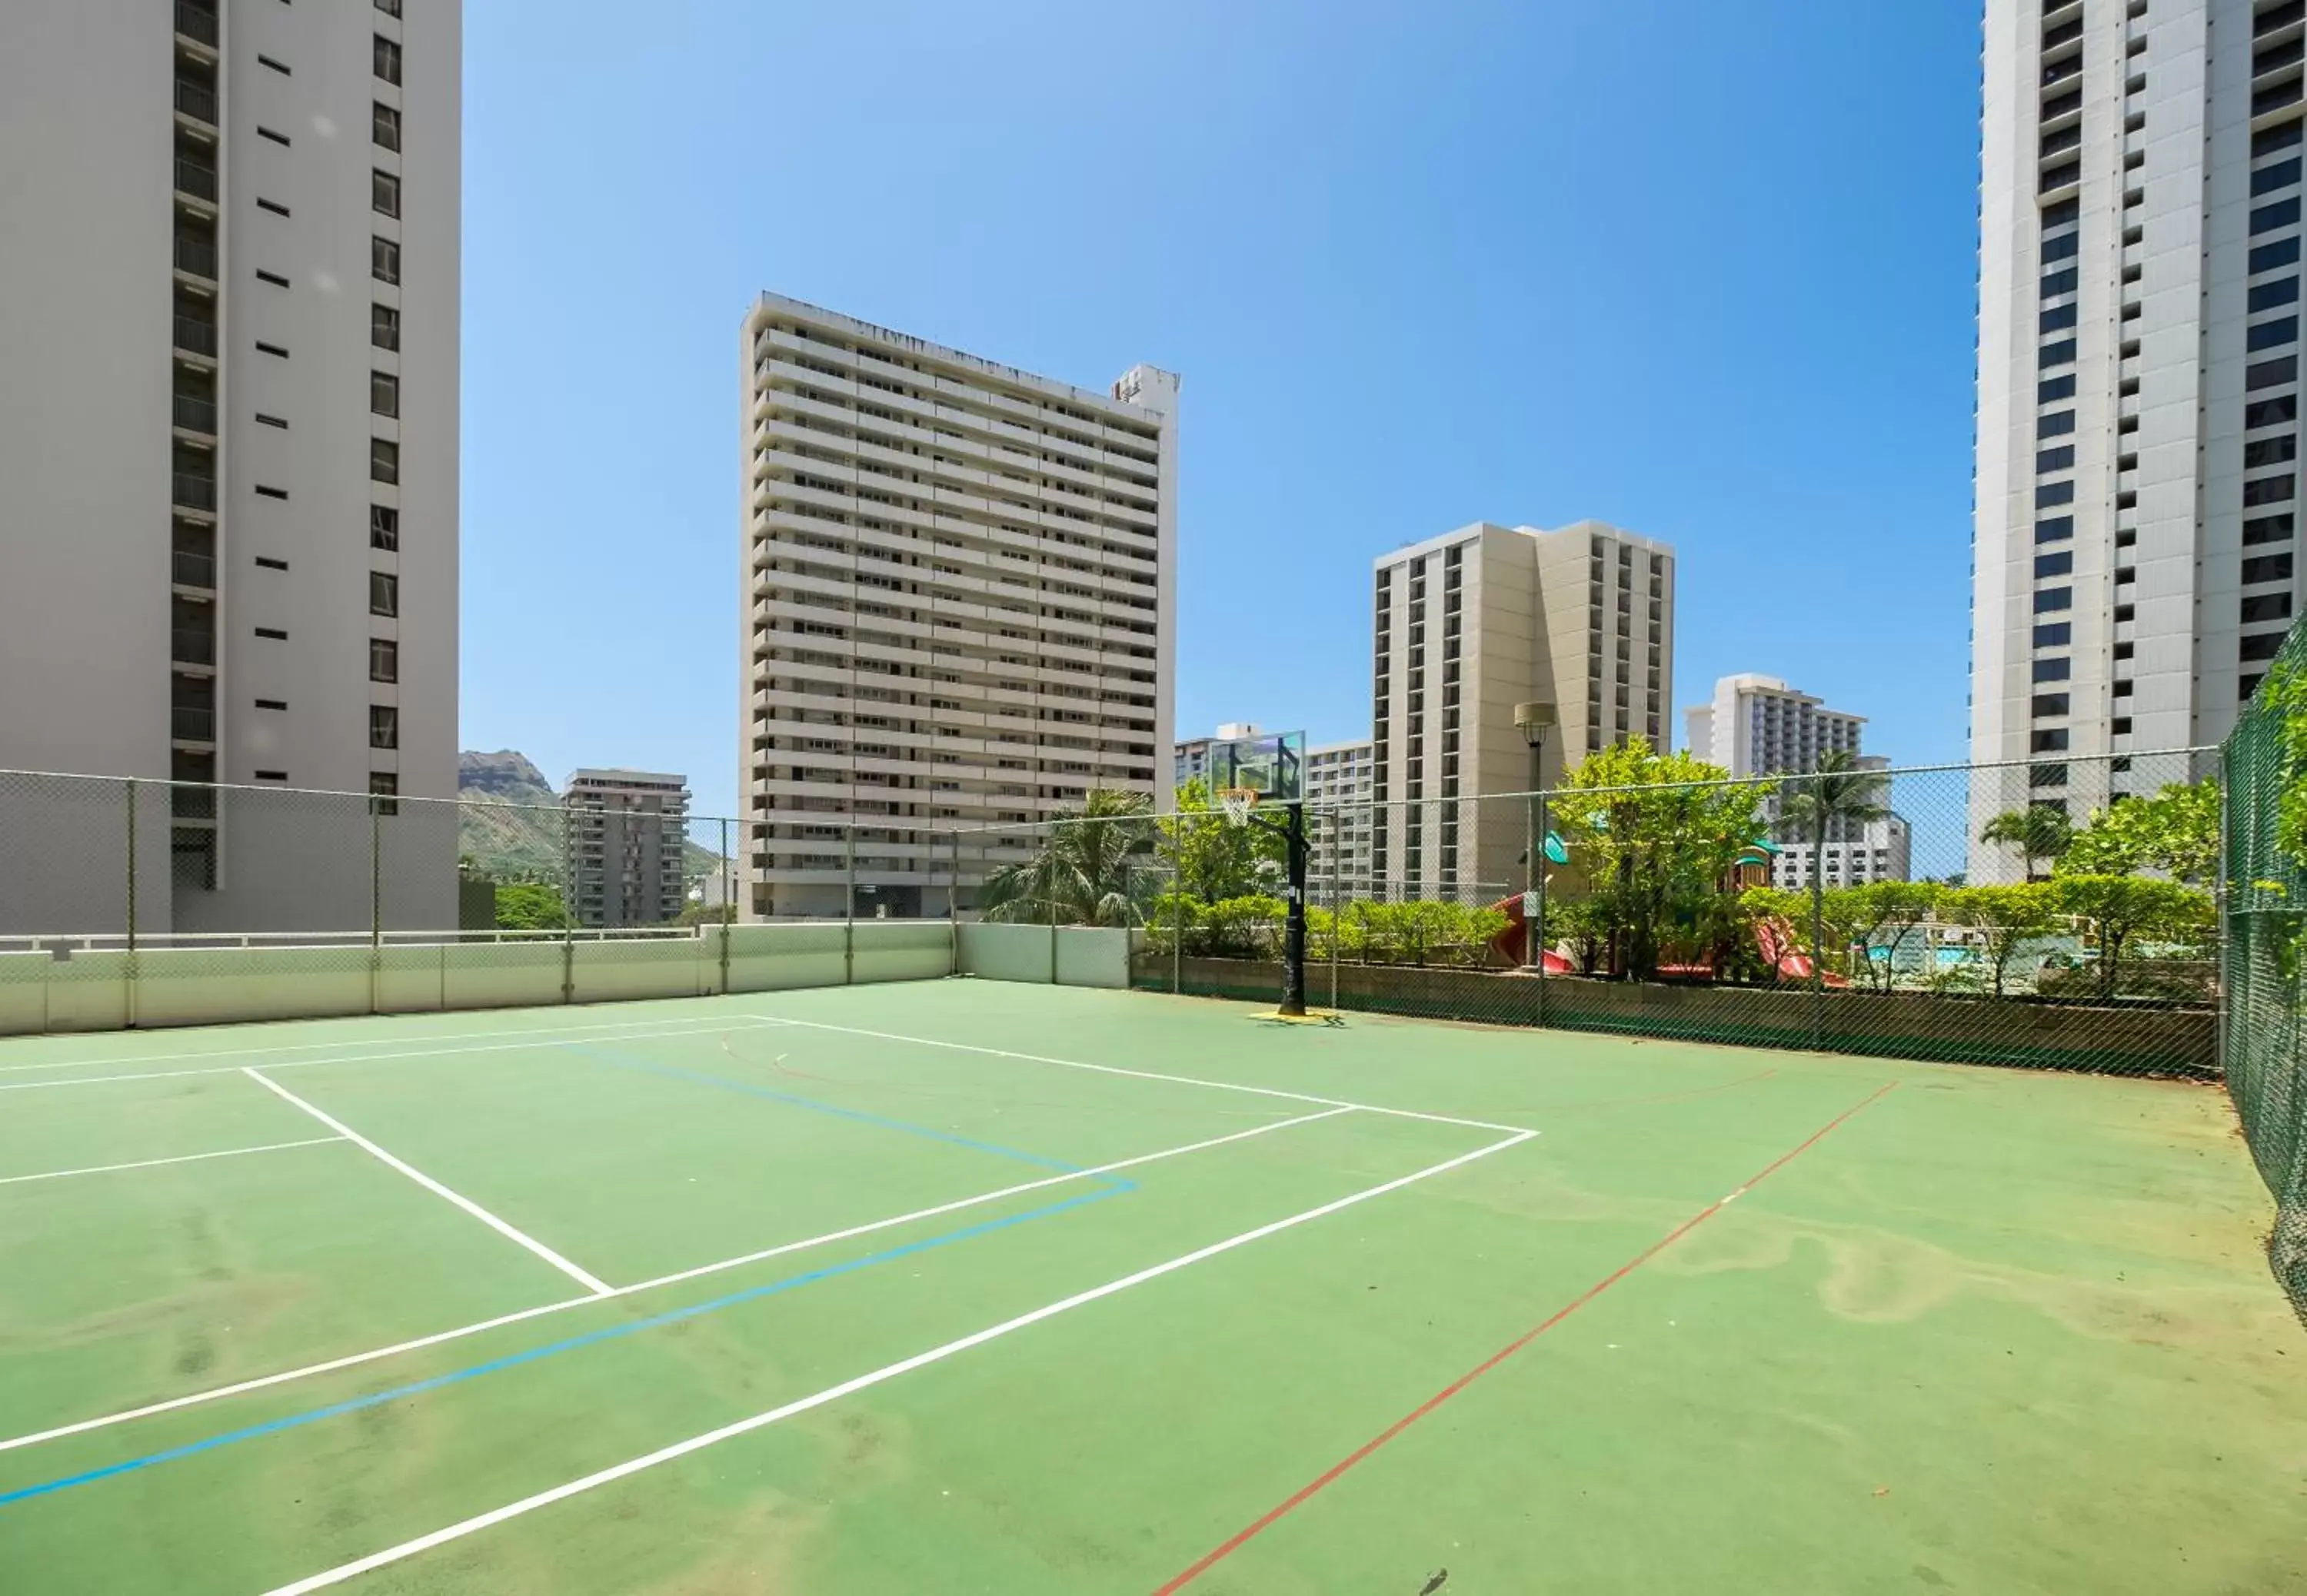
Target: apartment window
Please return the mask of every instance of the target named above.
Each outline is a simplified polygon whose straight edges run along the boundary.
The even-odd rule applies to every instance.
[[[396,706],[373,704],[370,708],[370,730],[369,746],[373,749],[396,749],[398,746],[398,712]]]
[[[378,281],[395,286],[400,283],[400,250],[397,242],[380,236],[372,236],[372,276]]]
[[[2250,252],[2248,261],[2248,272],[2252,275],[2297,263],[2301,257],[2301,241],[2295,237],[2256,247]]]
[[[2077,291],[2079,281],[2079,269],[2070,267],[2046,275],[2041,280],[2040,295],[2045,299]]]
[[[255,495],[286,502],[288,497],[287,491],[279,487],[260,483],[253,486]]]
[[[2036,468],[2039,474],[2071,469],[2075,462],[2075,451],[2073,446],[2068,445],[2038,451]]]
[[[2239,648],[2239,659],[2244,661],[2255,661],[2273,659],[2280,651],[2286,634],[2282,630],[2269,633],[2247,636],[2242,638]]]
[[[2043,346],[2038,352],[2038,368],[2045,369],[2074,363],[2077,356],[2077,345],[2071,339],[2059,343]]]
[[[286,571],[289,568],[287,561],[272,557],[256,556],[253,562],[258,568],[282,571]]]
[[[2292,431],[2278,435],[2245,441],[2243,463],[2247,469],[2278,465],[2295,459],[2297,448],[2297,434]]]
[[[373,371],[371,380],[371,404],[373,414],[396,418],[399,415],[399,384],[397,376],[388,372]]]
[[[2292,596],[2288,591],[2247,596],[2241,600],[2239,619],[2245,623],[2282,619],[2289,617],[2292,610]]]
[[[2294,355],[2254,363],[2246,368],[2245,390],[2253,391],[2292,382],[2296,380],[2297,360]]]
[[[397,772],[373,772],[370,775],[369,792],[379,799],[375,806],[376,813],[382,816],[398,815],[399,810],[396,798],[399,791]]]
[[[2256,208],[2250,214],[2250,231],[2253,235],[2298,223],[2301,213],[2301,204],[2298,198],[2294,197]]]
[[[2289,580],[2293,574],[2293,556],[2286,552],[2243,559],[2242,566],[2242,580],[2246,585]]]
[[[399,518],[397,508],[372,504],[371,508],[371,542],[373,548],[387,551],[397,551],[399,545]]]
[[[2072,538],[2074,526],[2072,516],[2046,518],[2037,522],[2035,530],[2036,542],[2039,544],[2067,540]]]
[[[2076,411],[2067,410],[2045,415],[2039,418],[2037,427],[2038,438],[2048,438],[2071,434],[2075,431]]]
[[[386,440],[372,439],[371,475],[373,481],[388,485],[398,485],[399,474],[399,455],[398,443]]]
[[[398,309],[382,304],[372,304],[372,342],[377,348],[398,352],[400,346],[400,316]]]
[[[2071,232],[2044,240],[2041,252],[2043,261],[2049,262],[2075,258],[2079,252],[2080,232]]]
[[[2045,334],[2075,328],[2078,320],[2077,306],[2071,304],[2042,311],[2038,318],[2038,333]],[[2296,210],[2296,202],[2293,201],[2293,209]]]
[[[2294,394],[2257,402],[2246,405],[2244,423],[2247,430],[2293,422],[2297,419],[2297,397]]]
[[[278,287],[287,288],[291,286],[290,279],[283,276],[259,268],[254,274],[258,280]]]
[[[2293,121],[2255,134],[2252,142],[2251,154],[2254,158],[2275,153],[2282,149],[2298,146],[2302,141],[2302,124]],[[2296,21],[2301,13],[2294,8],[2286,21]],[[2273,18],[2263,18],[2260,25],[2263,30]]]
[[[2296,477],[2286,475],[2245,481],[2243,503],[2248,508],[2286,501],[2296,497]]]
[[[370,597],[371,613],[375,616],[391,618],[398,616],[398,577],[390,573],[373,571],[370,575]]]
[[[285,783],[288,780],[287,772],[279,770],[257,769],[253,773],[256,781]]]
[[[2030,734],[2029,752],[2039,753],[2066,751],[2069,747],[2069,731],[2063,728],[2037,730]]]
[[[376,77],[390,84],[400,85],[402,81],[402,54],[399,44],[380,35],[373,38],[373,69]]]
[[[257,64],[282,75],[291,75],[291,69],[286,64],[262,53],[255,56]]]
[[[2299,296],[2299,280],[2296,276],[2271,280],[2250,288],[2247,302],[2247,312],[2255,313],[2297,303]]]
[[[2071,397],[2076,393],[2076,378],[2071,374],[2045,380],[2038,383],[2037,404],[2054,402]]]
[[[2033,611],[2037,614],[2051,613],[2071,610],[2072,594],[2070,586],[2038,591],[2034,594]]]
[[[2251,193],[2255,197],[2297,183],[2301,175],[2301,159],[2295,157],[2256,170],[2251,175]]]
[[[2034,577],[2037,579],[2066,576],[2071,573],[2073,563],[2072,551],[2062,551],[2038,555],[2034,559]]]
[[[2296,342],[2298,320],[2295,315],[2278,318],[2250,327],[2247,333],[2247,350],[2252,353]]]
[[[396,641],[386,639],[372,639],[369,653],[370,679],[373,683],[398,683],[398,645]]]
[[[2285,513],[2246,520],[2243,526],[2243,542],[2247,546],[2289,541],[2294,536],[2294,518],[2292,514]]]
[[[2036,488],[2035,503],[2037,509],[2072,503],[2075,496],[2074,483],[2070,482],[2040,484]]]
[[[373,210],[386,217],[397,218],[400,214],[400,181],[397,175],[380,169],[372,169],[372,206]]]
[[[374,0],[375,8],[384,14],[399,19],[402,14],[402,6],[401,0]]]
[[[2031,714],[2037,718],[2052,718],[2066,716],[2070,712],[2070,695],[2063,693],[2035,695],[2030,704]]]
[[[2071,661],[2064,656],[2036,660],[2032,664],[2032,680],[2037,684],[2069,680],[2071,673]]]
[[[256,130],[259,136],[285,147],[290,147],[292,143],[291,137],[259,124]]]
[[[292,216],[291,209],[285,204],[260,196],[254,201],[259,209],[285,218]]]
[[[258,340],[254,345],[255,351],[279,358],[286,359],[290,355],[287,347]]]
[[[285,629],[262,627],[257,627],[253,629],[255,636],[270,640],[287,640],[288,634]]]

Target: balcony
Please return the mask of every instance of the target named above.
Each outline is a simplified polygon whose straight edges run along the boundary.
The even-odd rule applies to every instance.
[[[214,591],[216,564],[213,555],[178,549],[172,553],[172,582],[175,585]]]
[[[171,817],[179,820],[213,820],[216,816],[216,792],[211,787],[178,784],[171,788]]]
[[[186,80],[178,79],[175,86],[175,107],[179,113],[212,128],[218,125],[218,101],[213,90]]]
[[[173,333],[174,346],[177,350],[212,359],[218,351],[216,324],[177,314],[174,319]]]
[[[217,277],[217,249],[212,242],[180,234],[174,241],[174,263],[176,269],[214,282]]]
[[[172,706],[171,716],[172,740],[207,743],[214,741],[215,716],[213,708]]]
[[[172,473],[172,503],[177,507],[213,513],[216,504],[216,484],[213,478],[183,472]]]
[[[213,667],[215,663],[216,642],[213,631],[180,627],[173,630],[171,636],[171,661],[173,664]]]
[[[178,429],[213,436],[216,431],[216,406],[212,401],[187,394],[176,394],[172,401],[172,417],[174,425]]]
[[[177,192],[212,205],[218,197],[218,175],[214,168],[180,158],[174,162],[174,183]]]
[[[216,12],[178,0],[175,6],[175,29],[176,33],[200,44],[213,47],[219,43],[219,21]]]

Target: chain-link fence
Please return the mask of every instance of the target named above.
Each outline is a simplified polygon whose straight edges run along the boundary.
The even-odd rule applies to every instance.
[[[2278,1213],[2268,1247],[2273,1268],[2303,1314],[2307,1314],[2307,1048],[2303,1048],[2303,955],[2307,955],[2307,628],[2294,628],[2223,752],[2224,783],[2228,795],[2225,838],[2225,1010],[2221,1050],[2226,1080],[2257,1165],[2277,1199]]]
[[[2211,749],[1896,771],[1873,764],[1762,780],[1572,785],[1549,792],[1308,807],[1308,994],[1314,1003],[1408,1015],[1918,1058],[2209,1078],[2217,1072],[2218,936],[2213,906],[2220,806]],[[1280,994],[1287,883],[1282,837],[1262,824],[1233,827],[1218,812],[1136,813],[961,835],[967,916],[1141,927],[1133,978],[1145,988],[1257,1000]]]

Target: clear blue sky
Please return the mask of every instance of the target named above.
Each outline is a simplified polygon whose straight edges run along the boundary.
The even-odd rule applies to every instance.
[[[1978,26],[1972,4],[1692,0],[1100,4],[690,0],[640,10],[600,0],[475,0],[467,5],[462,742],[525,750],[557,781],[579,764],[685,771],[703,808],[727,813],[736,795],[740,318],[764,286],[1062,379],[1100,387],[1141,359],[1183,373],[1178,726],[1188,736],[1232,718],[1308,729],[1316,740],[1367,735],[1370,559],[1475,519],[1553,525],[1592,516],[1671,542],[1680,550],[1676,718],[1722,672],[1764,670],[1871,718],[1866,747],[1905,762],[1960,756],[1964,746]]]

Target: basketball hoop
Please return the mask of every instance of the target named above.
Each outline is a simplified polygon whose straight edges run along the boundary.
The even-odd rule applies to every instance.
[[[1217,793],[1229,824],[1239,825],[1246,824],[1261,796],[1257,789],[1242,787],[1221,788]]]

